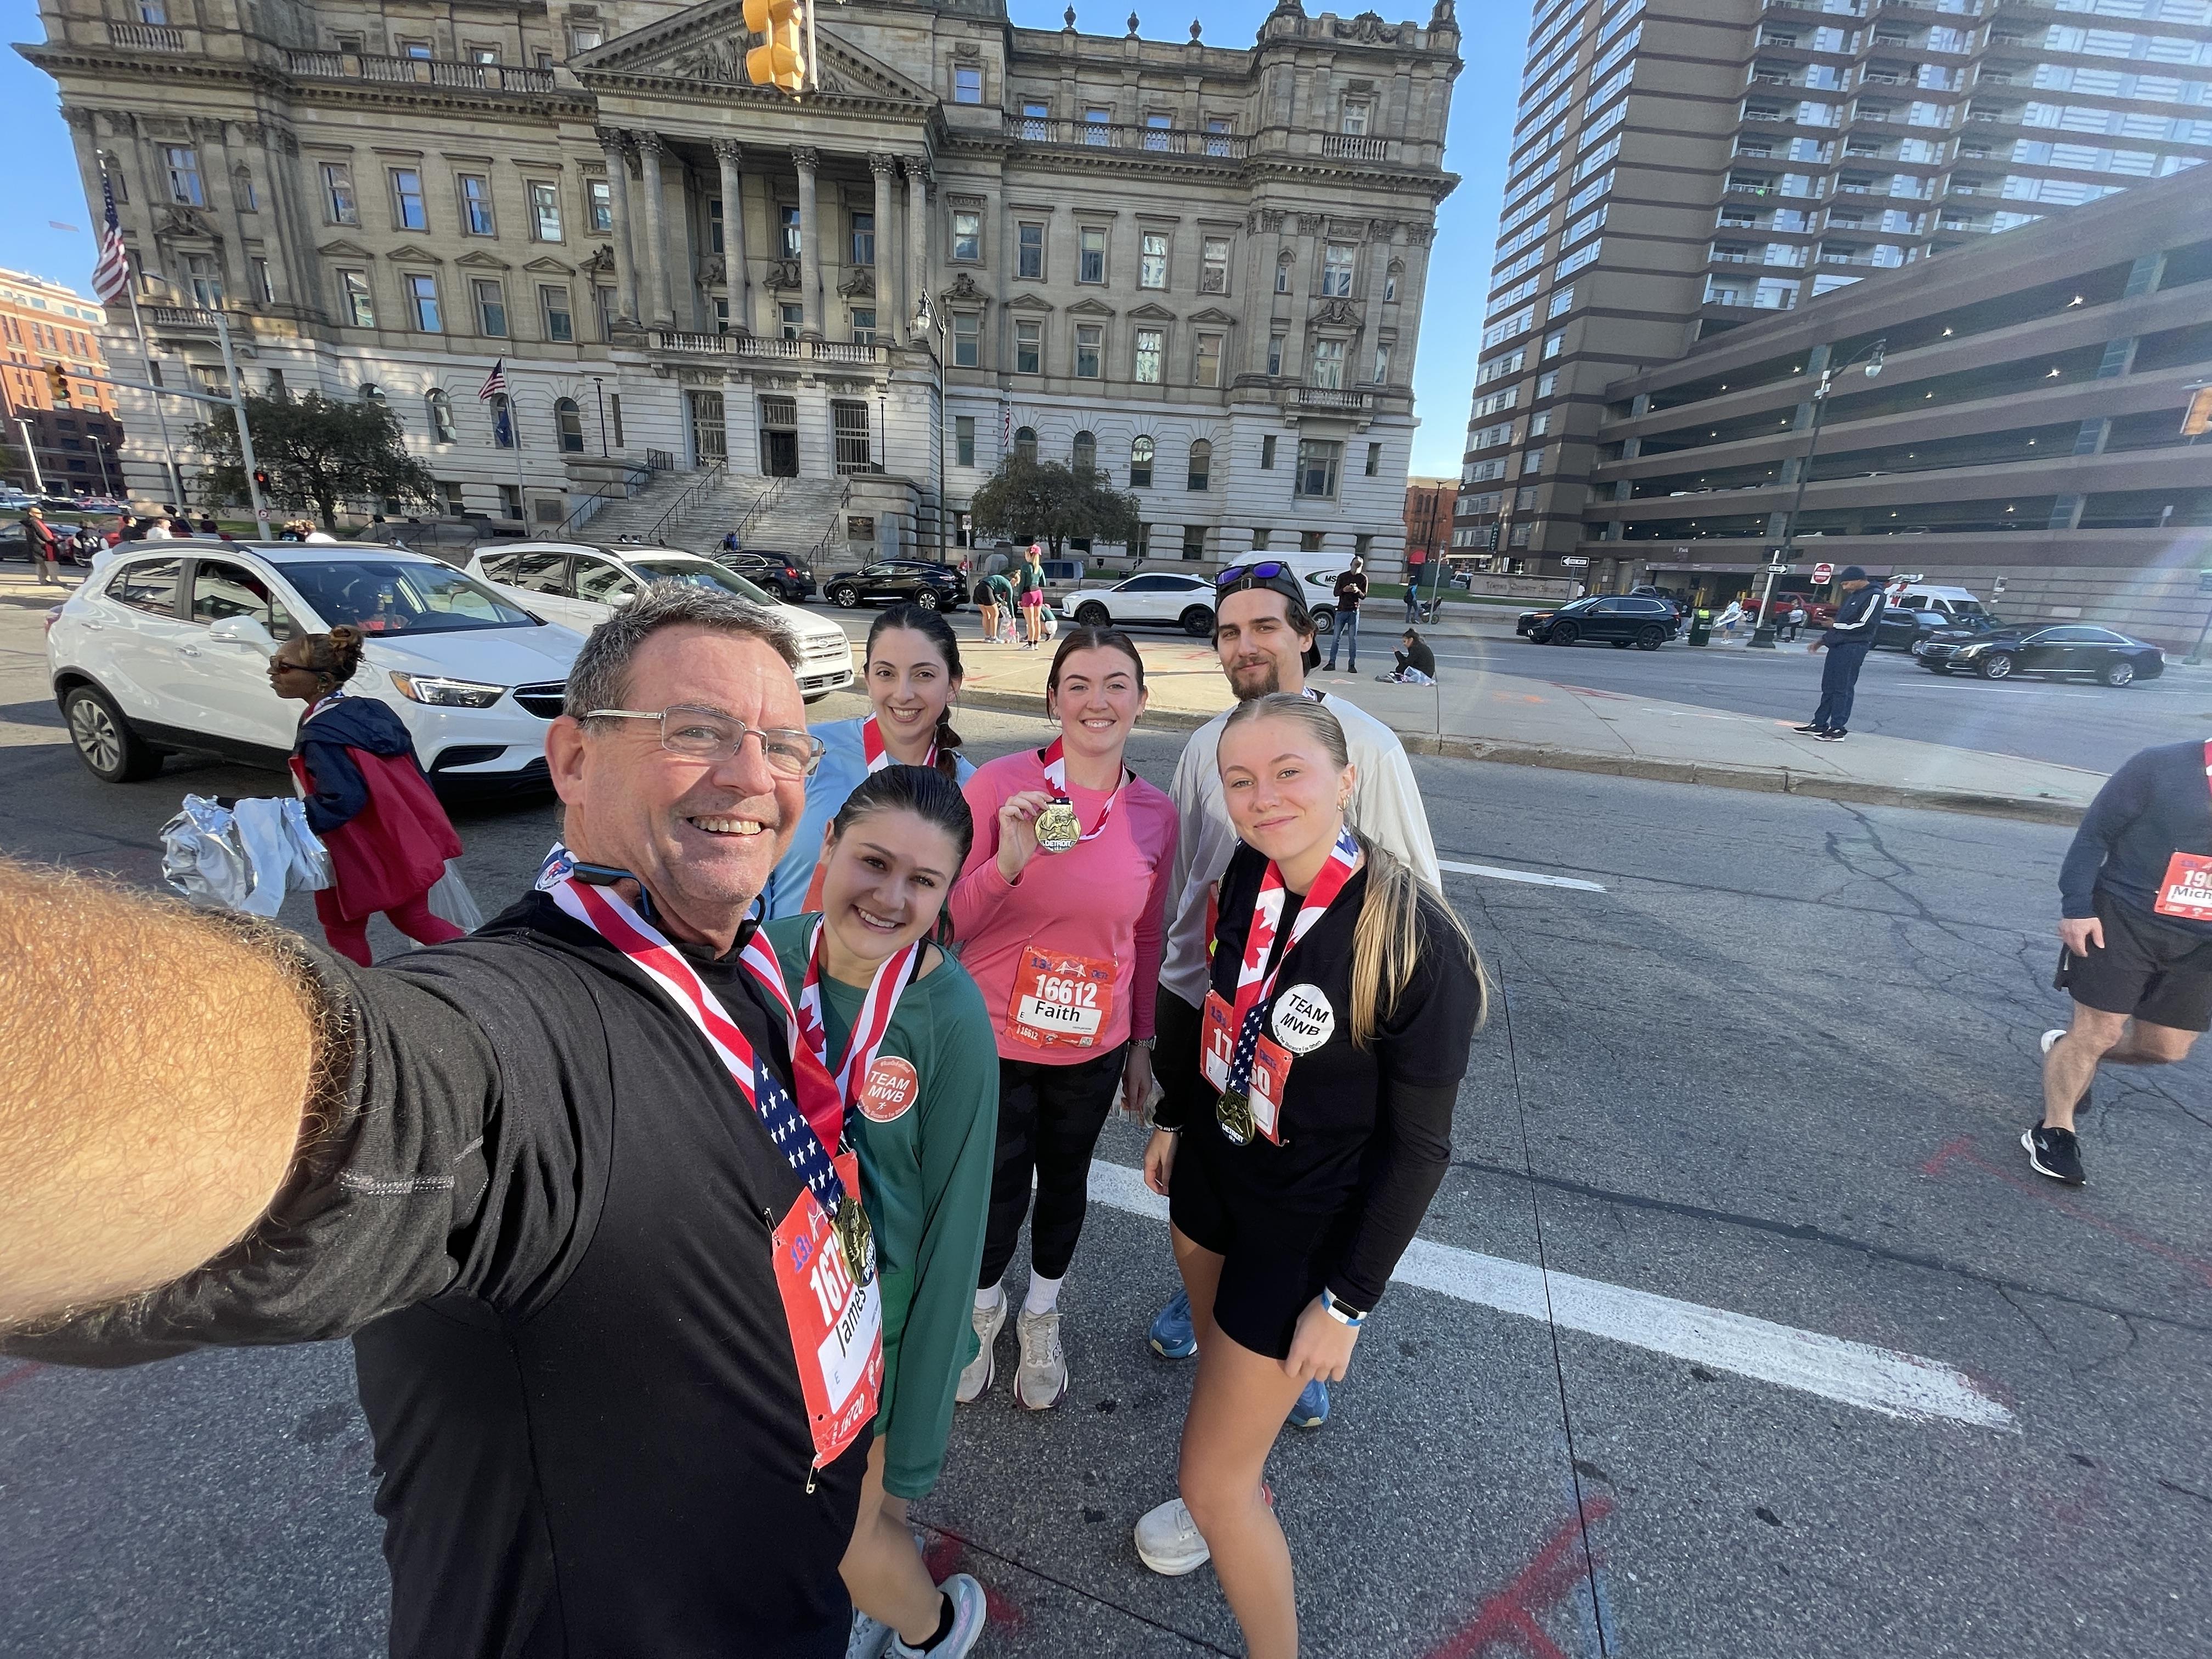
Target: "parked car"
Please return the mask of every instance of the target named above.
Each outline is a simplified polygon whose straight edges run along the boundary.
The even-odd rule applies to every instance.
[[[824,580],[824,596],[834,605],[848,609],[874,604],[913,603],[927,610],[956,611],[967,597],[956,567],[929,561],[896,559],[875,562],[850,573],[841,573]]]
[[[481,583],[434,560],[368,544],[130,543],[57,609],[45,641],[52,684],[78,756],[99,778],[118,783],[151,777],[171,750],[192,750],[283,769],[296,733],[299,712],[269,689],[268,659],[283,639],[346,623],[369,635],[362,667],[346,690],[387,702],[408,726],[421,760],[442,793],[460,793],[544,785],[549,780],[543,745],[583,636],[574,629],[540,620]]]
[[[2092,678],[2112,688],[2124,687],[2136,680],[2159,678],[2163,673],[2164,654],[2158,647],[2102,627],[2079,624],[2029,625],[2004,626],[1981,633],[1968,628],[1941,629],[1922,643],[1917,656],[1920,665],[1936,673],[1973,672],[1990,680],[2023,675]]]
[[[490,541],[526,537],[527,531],[520,520],[497,519],[475,514],[460,514],[374,524],[359,532],[357,540],[409,549],[459,568],[465,565],[473,550]]]
[[[717,550],[707,556],[786,604],[798,605],[816,592],[816,581],[793,559],[781,553]]]
[[[1806,627],[1824,629],[1833,622],[1836,606],[1832,603],[1806,593],[1778,592],[1774,597],[1778,626],[1795,605],[1802,605],[1807,612]],[[1755,590],[1743,603],[1745,617],[1756,623],[1760,611],[1760,597]],[[1721,607],[1717,605],[1711,608],[1717,611]]]
[[[1994,616],[1966,614],[1953,619],[1937,610],[1893,610],[1886,608],[1877,624],[1874,648],[1903,651],[1918,656],[1924,643],[1939,632],[1950,631],[1966,635],[1977,635],[1995,630],[2002,625]]]
[[[1079,588],[1066,596],[1063,608],[1080,625],[1165,623],[1176,625],[1193,636],[1209,636],[1213,630],[1215,585],[1209,580],[1173,573],[1158,572],[1134,574],[1109,587]]]
[[[802,659],[795,672],[806,700],[811,702],[851,684],[854,675],[850,641],[839,625],[779,599],[714,560],[674,549],[543,541],[512,544],[482,550],[470,558],[469,571],[528,608],[586,633],[630,602],[650,583],[672,580],[720,588],[774,611],[799,638]]]
[[[1978,618],[1995,626],[1997,621],[1978,598],[1964,587],[1912,582],[1889,594],[1887,608],[1893,611],[1922,611],[1932,613],[1945,622],[1964,623]]]
[[[1601,641],[1623,649],[1631,645],[1644,650],[1655,650],[1678,634],[1680,618],[1672,605],[1662,599],[1633,596],[1592,596],[1554,609],[1520,613],[1516,633],[1540,644],[1569,645],[1582,641]]]

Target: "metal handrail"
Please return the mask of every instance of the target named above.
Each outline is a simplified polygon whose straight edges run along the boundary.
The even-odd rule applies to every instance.
[[[698,482],[687,488],[647,533],[645,538],[648,543],[659,544],[664,540],[664,529],[669,523],[703,501],[705,496],[722,483],[726,469],[726,462],[717,462],[706,471]]]
[[[770,480],[768,487],[758,494],[732,530],[742,548],[746,532],[782,495],[789,483],[789,478],[778,477]]]
[[[851,487],[848,482],[842,489],[829,525],[806,556],[808,574],[818,579],[822,564],[829,556],[829,547],[833,539],[838,539],[851,497]]]
[[[620,489],[604,483],[577,503],[558,526],[550,533],[549,539],[559,539],[597,514],[599,507],[593,504],[616,500],[628,500],[634,492],[628,487],[630,481],[626,471]]]

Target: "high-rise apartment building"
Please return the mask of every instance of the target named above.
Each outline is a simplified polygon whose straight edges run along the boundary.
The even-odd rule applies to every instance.
[[[1698,340],[1876,273],[1972,246],[1979,240],[2212,159],[2212,0],[1538,0],[1531,35],[1466,445],[1454,543],[1533,574],[1575,574],[1605,387],[1622,377],[1675,360]]]
[[[35,482],[60,495],[108,494],[121,485],[122,471],[117,451],[124,438],[112,387],[86,376],[106,374],[102,349],[103,308],[66,287],[28,273],[0,270],[0,452],[10,454],[6,481],[28,487]],[[53,369],[60,369],[66,400],[58,398]]]

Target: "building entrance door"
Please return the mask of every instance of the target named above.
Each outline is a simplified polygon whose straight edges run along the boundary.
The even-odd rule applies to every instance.
[[[696,464],[705,468],[726,462],[726,441],[724,398],[720,392],[693,390],[688,393]]]
[[[759,397],[761,471],[765,477],[798,477],[799,472],[795,399],[790,397],[765,395]]]

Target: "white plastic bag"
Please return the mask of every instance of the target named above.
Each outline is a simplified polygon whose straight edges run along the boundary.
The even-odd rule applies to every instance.
[[[334,884],[334,872],[327,849],[308,826],[302,803],[296,799],[282,799],[285,828],[292,853],[288,885],[291,890],[309,891],[325,890]]]
[[[233,813],[212,799],[187,794],[179,812],[161,828],[162,875],[166,883],[191,902],[204,908],[243,909],[253,890],[253,875],[246,851],[239,841]]]
[[[240,799],[229,808],[211,799],[188,794],[180,811],[162,830],[164,878],[170,886],[196,905],[231,909],[266,919],[276,917],[287,892],[327,888],[334,879],[327,852],[307,827],[301,803],[289,797]]]
[[[440,880],[430,890],[427,897],[429,908],[436,915],[468,933],[473,933],[482,927],[485,919],[462,878],[454,861],[449,860]]]
[[[252,887],[234,908],[266,920],[276,918],[283,902],[293,854],[291,839],[285,826],[283,807],[289,803],[273,798],[240,799],[231,808],[235,840],[245,854]]]

